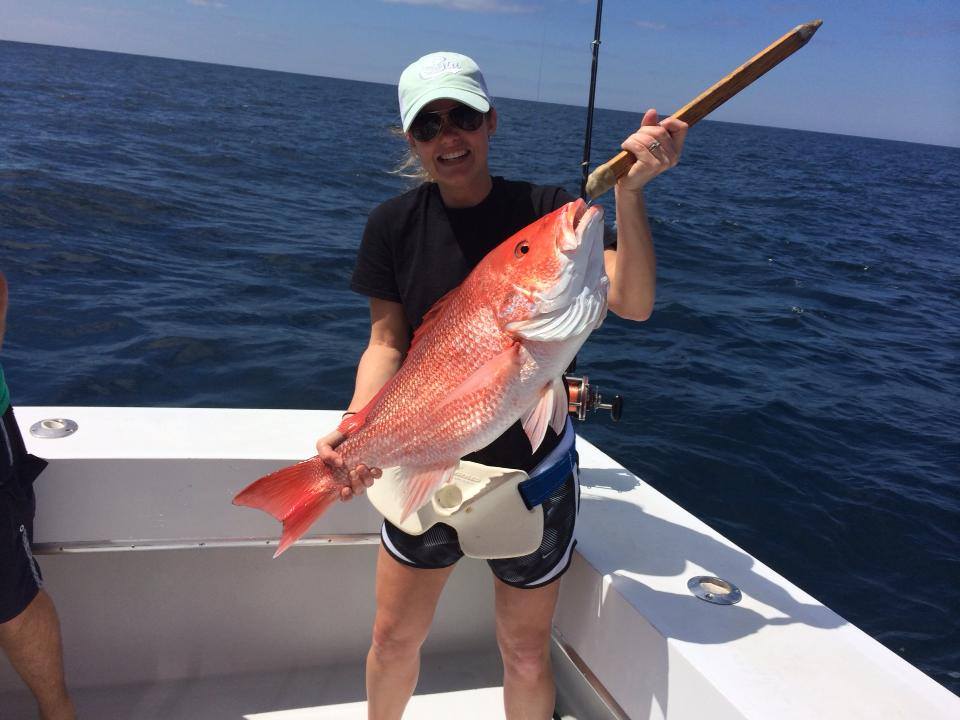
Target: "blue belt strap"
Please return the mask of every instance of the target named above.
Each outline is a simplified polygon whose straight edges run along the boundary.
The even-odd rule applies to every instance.
[[[568,424],[560,444],[570,444],[556,460],[548,466],[535,472],[531,477],[518,485],[518,489],[527,509],[531,510],[545,501],[560,486],[579,464],[579,457],[572,437],[567,441],[566,433],[573,435],[572,425],[568,419]]]

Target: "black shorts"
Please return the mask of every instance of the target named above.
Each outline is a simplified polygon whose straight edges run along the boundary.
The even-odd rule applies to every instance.
[[[577,468],[576,467],[541,505],[544,513],[544,532],[540,547],[531,554],[512,558],[491,559],[487,561],[493,572],[504,583],[518,588],[533,589],[547,585],[561,577],[569,567],[576,542],[574,535],[580,493]],[[381,532],[381,541],[386,551],[397,561],[414,568],[435,569],[447,567],[458,561],[463,555],[455,529],[443,523],[437,523],[421,535],[409,535],[385,519]]]
[[[46,461],[27,453],[11,406],[4,414],[0,423],[0,624],[19,616],[34,599],[42,586],[42,578],[39,567],[31,551],[35,505],[33,482],[46,466]]]

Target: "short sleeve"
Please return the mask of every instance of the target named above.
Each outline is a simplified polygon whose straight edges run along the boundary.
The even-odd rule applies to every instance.
[[[401,296],[398,288],[391,237],[389,232],[388,211],[382,204],[370,213],[365,227],[350,284],[350,288],[357,293],[371,297],[398,302],[401,302]]]

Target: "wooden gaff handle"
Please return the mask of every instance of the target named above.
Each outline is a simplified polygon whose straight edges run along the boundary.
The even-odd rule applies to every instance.
[[[823,22],[819,19],[799,25],[698,96],[671,116],[692,126],[707,115],[806,44]],[[586,193],[592,201],[613,187],[619,177],[623,176],[636,161],[635,155],[622,150],[618,155],[594,170],[587,179]]]

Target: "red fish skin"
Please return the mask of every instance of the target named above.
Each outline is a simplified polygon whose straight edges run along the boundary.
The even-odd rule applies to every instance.
[[[510,237],[487,255],[461,284],[434,305],[418,329],[402,367],[361,412],[342,421],[339,429],[348,436],[338,448],[344,467],[328,467],[317,456],[259,479],[236,496],[233,503],[263,509],[285,524],[277,556],[284,551],[339,497],[342,486],[349,484],[348,469],[363,463],[371,467],[404,467],[419,475],[407,503],[413,511],[443,482],[462,457],[491,443],[536,402],[544,387],[562,373],[586,337],[573,338],[568,342],[519,341],[505,326],[534,317],[537,295],[553,287],[564,267],[557,246],[585,209],[581,200],[573,202],[544,217]]]

